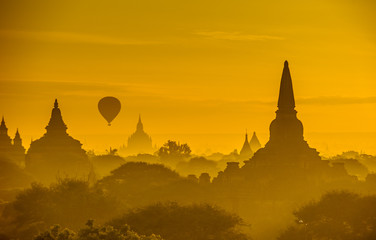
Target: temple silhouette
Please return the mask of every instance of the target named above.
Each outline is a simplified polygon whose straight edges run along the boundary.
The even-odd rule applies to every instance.
[[[19,133],[18,128],[17,130],[14,138],[12,140],[11,138],[8,134],[8,129],[6,126],[5,121],[3,116],[0,126],[0,157],[4,159],[6,159],[15,163],[21,167],[25,166],[24,165],[25,159],[25,149],[22,144],[22,140]]]
[[[146,153],[153,153],[152,140],[151,138],[144,130],[143,124],[141,119],[141,115],[139,115],[139,119],[137,125],[136,130],[128,139],[127,146],[122,148],[120,151],[127,155],[132,155]]]
[[[318,152],[314,148],[310,148],[308,144],[304,139],[303,132],[303,124],[297,117],[297,112],[295,109],[295,102],[291,77],[288,62],[285,60],[280,86],[280,88],[276,114],[276,118],[271,123],[269,128],[270,132],[269,140],[266,144],[265,147],[258,150],[250,161],[246,162],[246,166],[250,166],[252,163],[259,164],[288,165],[300,166],[301,167],[306,168],[313,164],[321,164],[322,162]]]
[[[17,129],[15,137],[12,140],[11,138],[8,134],[8,129],[5,123],[4,116],[1,121],[0,128],[0,157],[16,163],[18,166],[23,167],[25,163],[25,149],[22,145],[22,140],[20,134]]]
[[[261,145],[256,135],[256,132],[254,132],[250,141],[248,141],[248,134],[246,131],[245,138],[245,139],[242,147],[239,153],[239,161],[242,161],[247,160],[253,156],[253,155],[257,150],[261,148]]]
[[[250,158],[251,156],[252,158],[253,153],[254,153],[251,148],[250,144],[248,140],[248,135],[246,132],[245,136],[245,140],[243,145],[239,153],[239,158],[240,162],[242,160],[246,160]]]
[[[258,137],[256,136],[256,132],[254,132],[250,141],[250,144],[249,142],[252,151],[255,152],[261,148],[262,146],[260,142],[259,141]]]
[[[334,164],[330,165],[328,161],[322,160],[317,150],[310,147],[304,139],[303,132],[303,124],[297,117],[292,81],[288,63],[289,62],[285,61],[281,81],[276,114],[276,118],[272,121],[269,128],[270,132],[269,140],[263,149],[255,134],[251,141],[251,144],[247,144],[247,134],[242,151],[249,153],[253,149],[249,146],[253,145],[255,149],[258,148],[250,159],[244,161],[244,166],[240,167],[238,162],[227,162],[227,168],[223,171],[219,172],[217,177],[213,179],[213,183],[221,185],[225,184],[232,187],[245,189],[254,188],[254,190],[267,187],[274,190],[267,194],[275,194],[279,197],[289,194],[294,194],[308,186],[323,189],[328,186],[334,186],[343,183],[350,183],[357,179],[348,174],[343,164]],[[277,189],[287,189],[281,192]],[[237,195],[232,193],[231,196]]]
[[[26,156],[26,170],[35,176],[38,180],[46,183],[54,181],[58,177],[64,177],[68,176],[73,177],[86,177],[90,170],[90,164],[87,156],[85,150],[82,149],[82,144],[77,140],[68,135],[67,131],[67,127],[62,118],[61,112],[57,100],[55,100],[50,119],[48,124],[46,127],[46,133],[41,138],[31,142],[30,148],[28,150]]]

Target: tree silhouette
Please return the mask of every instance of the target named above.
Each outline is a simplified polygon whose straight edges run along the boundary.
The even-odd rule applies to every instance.
[[[118,151],[118,149],[115,149],[114,147],[114,149],[110,147],[110,149],[105,151],[109,154],[107,155],[116,155]]]
[[[98,181],[98,186],[105,191],[110,196],[118,198],[125,204],[132,206],[137,206],[140,204],[149,204],[157,198],[157,194],[161,194],[162,189],[169,185],[182,180],[182,177],[177,173],[161,164],[150,164],[143,162],[127,162],[111,172],[111,174]]]
[[[83,222],[90,218],[101,219],[99,220],[106,221],[115,215],[119,206],[116,201],[104,194],[102,190],[90,187],[88,182],[75,179],[60,179],[57,183],[49,187],[45,187],[39,184],[32,184],[32,187],[21,192],[17,197],[15,201],[7,205],[2,214],[3,219],[9,219],[9,222],[4,223],[11,233],[14,228],[14,235],[21,239],[29,239],[38,232],[54,224],[58,223],[65,227],[68,227],[74,230],[78,228]],[[0,225],[0,229],[4,226]]]
[[[220,209],[207,204],[195,205],[188,205],[184,206],[176,203],[157,203],[159,204],[150,205],[144,208],[131,211],[120,218],[112,220],[109,224],[115,227],[127,224],[137,232],[148,235],[153,233],[158,234],[166,240],[205,240],[209,239],[224,240],[244,240],[249,239],[246,235],[242,233],[237,229],[242,223],[242,219],[236,215],[232,214]]]
[[[298,223],[286,230],[278,239],[281,240],[314,239],[321,240],[328,239],[351,240],[363,240],[376,239],[376,196],[361,196],[357,194],[343,191],[341,192],[334,191],[326,194],[317,202],[310,203],[304,206],[294,213]]]
[[[108,225],[102,226],[95,226],[93,220],[88,220],[85,227],[81,229],[76,233],[69,229],[61,229],[60,225],[55,225],[50,228],[50,230],[41,233],[34,238],[34,240],[127,240],[125,239],[134,240],[161,240],[163,239],[159,236],[152,234],[149,236],[140,235],[130,229],[128,225],[124,225],[116,228]]]
[[[157,153],[163,162],[170,164],[173,164],[184,159],[184,158],[188,158],[190,155],[191,151],[190,147],[186,144],[182,144],[178,143],[175,141],[168,140],[168,142],[163,145],[158,151]]]

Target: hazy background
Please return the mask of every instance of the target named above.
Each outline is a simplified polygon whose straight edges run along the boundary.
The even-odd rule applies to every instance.
[[[0,114],[4,115],[11,137],[18,127],[27,148],[31,140],[42,136],[49,119],[54,99],[58,98],[64,119],[70,134],[84,143],[84,148],[99,151],[122,145],[135,129],[140,112],[146,129],[158,147],[169,139],[188,142],[194,152],[205,153],[218,151],[225,152],[241,148],[245,130],[257,132],[262,144],[267,141],[269,124],[274,119],[280,79],[284,60],[289,60],[299,118],[304,124],[306,140],[324,154],[334,154],[348,149],[376,154],[376,60],[375,1],[367,0],[265,1],[234,0],[178,1],[171,0],[157,1],[24,1],[0,1]],[[97,110],[97,101],[108,94],[119,98],[123,108],[110,128]]]

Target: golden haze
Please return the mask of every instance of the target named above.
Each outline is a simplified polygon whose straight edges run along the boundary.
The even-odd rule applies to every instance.
[[[274,117],[283,60],[289,59],[294,86],[298,115],[304,124],[305,134],[311,145],[324,154],[333,154],[352,149],[375,155],[376,143],[376,33],[374,28],[376,4],[372,1],[312,1],[303,3],[299,0],[258,2],[242,0],[236,1],[81,1],[1,1],[0,14],[0,114],[4,115],[11,136],[18,127],[26,145],[44,133],[54,100],[58,98],[69,133],[83,142],[85,149],[103,150],[125,143],[128,135],[134,131],[140,112],[146,129],[158,146],[171,138],[189,143],[195,152],[230,151],[241,146],[245,129],[257,132],[262,143],[267,142],[270,122]],[[110,128],[98,113],[97,102],[107,94],[121,99],[123,109]]]

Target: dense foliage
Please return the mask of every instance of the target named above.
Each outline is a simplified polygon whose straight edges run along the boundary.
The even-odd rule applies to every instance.
[[[155,201],[162,201],[164,198],[169,197],[170,190],[170,186],[182,180],[178,173],[160,164],[149,164],[141,162],[129,162],[112,171],[110,175],[104,178],[98,182],[98,188],[104,189],[109,195],[118,198],[125,205],[131,207],[150,204]]]
[[[25,187],[29,186],[32,181],[33,181],[33,177],[25,171],[15,163],[14,162],[3,157],[0,157],[0,189],[5,189],[18,188]]]
[[[217,161],[209,160],[204,157],[193,157],[187,161],[182,161],[176,164],[176,171],[177,171],[181,174],[186,176],[192,174],[196,174],[194,175],[199,176],[203,173],[209,173],[209,175],[213,176],[217,175],[217,174],[220,170],[217,165]]]
[[[86,227],[81,229],[76,234],[74,231],[67,229],[62,230],[59,225],[55,225],[48,230],[36,236],[33,240],[162,240],[159,236],[152,234],[149,236],[140,235],[133,231],[126,225],[119,227],[115,228],[111,226],[95,226],[92,220],[89,220],[86,225]]]
[[[158,151],[157,153],[163,163],[164,163],[171,166],[175,166],[176,163],[185,159],[189,157],[191,153],[191,151],[190,147],[186,144],[182,144],[178,143],[175,141],[168,140],[168,142],[163,145]]]
[[[197,205],[187,205],[183,206],[176,203],[160,203],[132,211],[119,218],[113,220],[109,223],[114,226],[120,226],[127,224],[137,232],[148,235],[153,233],[161,235],[165,240],[205,240],[209,239],[224,240],[243,240],[248,239],[246,235],[240,232],[239,228],[242,224],[241,218],[236,215],[232,214],[220,209],[207,204]]]
[[[279,240],[309,239],[322,240],[327,239],[350,240],[365,240],[376,239],[376,196],[361,196],[357,194],[346,192],[331,192],[324,195],[319,201],[308,204],[304,206],[294,213],[298,223],[286,230],[279,238]]]
[[[3,212],[2,217],[6,219],[5,226],[0,226],[2,228],[12,236],[16,236],[22,239],[28,239],[40,230],[57,223],[65,227],[75,229],[84,223],[88,219],[98,219],[105,221],[114,216],[117,212],[118,205],[115,201],[108,197],[100,190],[89,186],[88,182],[75,179],[62,179],[49,187],[38,184],[32,184],[31,188],[25,190],[18,195],[15,201],[7,205]]]

